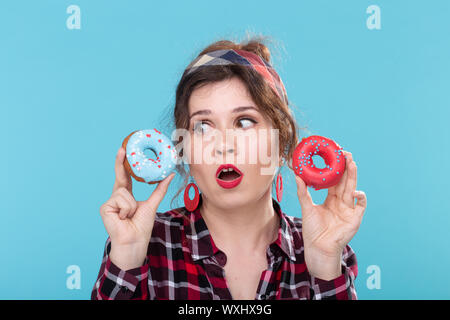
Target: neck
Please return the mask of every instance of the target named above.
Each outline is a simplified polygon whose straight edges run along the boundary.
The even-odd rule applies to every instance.
[[[229,209],[219,208],[202,195],[202,204],[200,208],[200,212],[216,245],[222,250],[226,251],[255,252],[255,250],[265,250],[271,243],[275,241],[278,235],[279,223],[279,218],[273,207],[270,189],[262,197],[237,208],[235,207]]]

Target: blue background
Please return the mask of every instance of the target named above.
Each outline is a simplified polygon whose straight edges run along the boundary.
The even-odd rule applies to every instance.
[[[358,258],[359,274],[355,282],[359,299],[450,299],[449,172],[446,165],[449,153],[450,7],[449,1],[268,1],[109,1],[2,1],[0,5],[0,126],[2,141],[0,192],[1,201],[0,244],[0,299],[89,299],[99,268],[107,235],[99,214],[99,207],[110,197],[114,179],[114,157],[123,139],[132,130],[156,127],[165,131],[174,105],[175,89],[183,70],[203,47],[222,38],[238,41],[246,38],[246,33],[268,35],[280,43],[272,47],[273,63],[283,80],[300,126],[308,126],[310,133],[331,137],[352,154],[358,167],[358,189],[367,193],[368,205],[360,230],[350,243]],[[285,194],[281,206],[288,215],[301,216],[293,173],[283,168]],[[81,29],[68,30],[66,8],[73,3],[81,8]],[[373,4],[381,8],[381,30],[369,30],[366,25],[368,6]],[[81,270],[81,289],[69,290],[66,286],[68,265],[78,265]],[[378,265],[381,271],[381,288],[370,290],[366,284],[369,265]],[[167,211],[181,180],[175,178],[158,211]],[[134,183],[136,200],[146,199],[155,187]],[[322,203],[327,191],[309,189],[316,203]]]

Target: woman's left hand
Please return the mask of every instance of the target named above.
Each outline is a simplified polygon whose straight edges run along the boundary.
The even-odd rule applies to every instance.
[[[304,250],[305,260],[309,273],[318,278],[325,280],[330,280],[338,277],[341,273],[341,257],[343,250],[356,233],[361,223],[363,215],[367,205],[367,200],[364,191],[356,191],[357,179],[357,167],[352,158],[352,153],[341,150],[346,157],[346,169],[341,179],[338,184],[329,188],[327,197],[323,204],[319,205],[314,204],[310,194],[305,183],[299,176],[295,175],[297,186],[297,192],[302,211],[302,233],[304,244]],[[355,198],[357,198],[357,204],[355,205]]]

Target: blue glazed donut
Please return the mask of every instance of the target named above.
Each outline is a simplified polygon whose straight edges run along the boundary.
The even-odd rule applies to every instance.
[[[124,161],[124,165],[129,174],[134,177],[137,181],[144,182],[150,184],[156,183],[167,177],[171,172],[175,170],[175,166],[177,161],[177,154],[173,144],[169,138],[156,129],[148,129],[135,131],[125,138],[122,144],[126,151],[126,157]],[[153,152],[156,158],[149,156]],[[146,155],[144,151],[150,151]]]

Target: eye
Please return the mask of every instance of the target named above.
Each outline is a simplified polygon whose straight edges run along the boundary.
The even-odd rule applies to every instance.
[[[252,126],[252,125],[257,123],[256,121],[250,118],[242,118],[237,121],[243,123],[242,128],[247,128]]]
[[[207,130],[206,127],[203,126],[208,124],[202,120],[195,122],[195,123],[192,130],[194,133],[198,133],[203,134]]]

